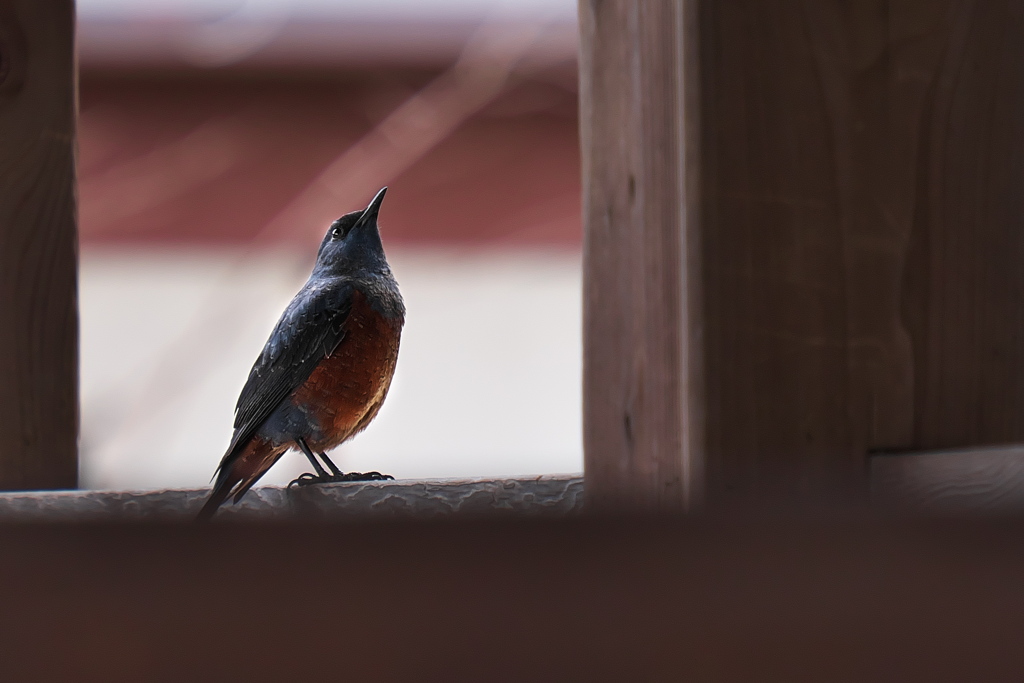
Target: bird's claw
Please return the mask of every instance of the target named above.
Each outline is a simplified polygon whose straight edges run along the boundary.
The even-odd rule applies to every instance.
[[[312,484],[321,483],[321,477],[313,473],[304,473],[289,483],[288,488],[295,486],[304,486]]]
[[[288,487],[297,486],[305,486],[319,484],[394,480],[393,476],[375,471],[363,473],[355,472],[321,475],[310,473],[305,473],[289,483]]]

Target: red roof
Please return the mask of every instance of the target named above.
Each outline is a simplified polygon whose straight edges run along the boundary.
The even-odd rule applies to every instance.
[[[317,243],[330,219],[364,205],[381,184],[391,187],[380,219],[387,242],[574,246],[580,242],[580,198],[575,77],[570,73],[538,73],[507,88],[480,109],[434,87],[435,106],[409,106],[409,99],[438,75],[396,70],[361,74],[240,72],[205,74],[190,72],[84,73],[81,86],[80,163],[81,235],[84,243],[140,242],[233,243],[257,240]],[[382,127],[381,122],[404,103],[405,113]]]

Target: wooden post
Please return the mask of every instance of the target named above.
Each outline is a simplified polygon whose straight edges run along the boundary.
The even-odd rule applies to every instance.
[[[748,0],[640,3],[581,1],[581,104],[585,166],[585,439],[588,493],[596,503],[661,500],[671,480],[646,473],[680,471],[701,459],[707,497],[764,492],[801,496],[839,488],[865,489],[866,455],[873,450],[951,448],[1024,440],[1024,40],[1024,4],[1018,0],[862,0]],[[657,316],[671,281],[664,274],[688,245],[700,245],[684,294]],[[703,332],[702,356],[656,366],[683,383],[684,391],[653,375],[649,349],[683,349]],[[628,448],[626,416],[646,427],[680,411],[676,425],[703,425],[703,432],[644,431],[644,449]],[[679,120],[698,129],[699,160],[677,154]],[[673,197],[659,188],[682,176],[701,183]],[[683,87],[660,75],[682,72],[697,62],[699,74]],[[702,361],[704,390],[684,389]],[[624,213],[632,176],[639,208]],[[695,59],[685,49],[687,36],[700,38]],[[669,341],[677,324],[681,342]],[[641,120],[635,111],[660,114]]]
[[[74,12],[72,0],[4,0],[0,5],[0,435],[0,489],[74,488],[77,481],[77,314],[76,291],[77,250],[74,171],[76,84],[74,61]]]
[[[692,43],[687,37],[694,27],[693,2],[588,2],[580,2],[581,54],[581,128],[584,205],[584,443],[588,504],[674,510],[693,503],[700,479],[699,462],[694,456],[701,428],[700,352],[698,231],[689,226],[695,219],[695,136]]]

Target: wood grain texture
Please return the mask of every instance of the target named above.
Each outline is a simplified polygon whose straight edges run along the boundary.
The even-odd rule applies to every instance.
[[[665,1],[647,3],[581,2],[581,111],[585,197],[585,441],[589,496],[649,498],[652,505],[689,487],[715,499],[767,490],[800,496],[840,489],[866,490],[866,455],[873,450],[964,447],[1024,440],[1024,109],[1024,4],[1018,0],[742,0],[683,3]],[[686,464],[702,463],[687,479]]]
[[[0,3],[0,435],[0,489],[74,488],[77,481],[77,310],[76,287],[77,257],[74,169],[75,124],[74,13],[72,0],[5,0]]]
[[[716,124],[704,128],[705,253],[708,368],[708,481],[716,496],[771,487],[793,494],[864,486],[865,455],[871,447],[908,445],[913,439],[914,350],[903,319],[905,263],[916,211],[921,149],[930,98],[949,39],[949,3],[892,0],[869,2],[778,2],[705,3],[702,15],[704,118]]]
[[[1024,445],[1009,445],[983,448],[877,455],[870,459],[871,495],[876,501],[924,511],[947,512],[975,514],[994,513],[1003,514],[1024,512]]]
[[[584,222],[584,445],[588,505],[606,508],[677,509],[694,503],[700,477],[700,419],[693,419],[701,408],[699,330],[691,327],[700,301],[696,233],[687,229],[697,205],[687,200],[696,180],[691,174],[695,123],[684,114],[689,101],[682,80],[693,64],[692,43],[683,34],[692,28],[693,2],[648,2],[581,0],[579,7],[581,38],[580,89]]]
[[[913,448],[929,449],[1024,441],[1024,40],[1024,3],[1014,0],[959,2],[951,19],[951,36],[934,89],[934,98],[923,122],[918,201],[906,271],[908,280],[905,307],[917,315],[908,316],[908,328],[914,351],[916,376]]]
[[[927,449],[973,446],[1024,440],[1024,163],[1024,3],[1014,0],[989,2],[903,0],[705,3],[702,15],[702,120],[716,122],[702,129],[708,396],[707,479],[715,493],[755,489],[776,481],[789,491],[860,485],[866,452],[877,449]]]

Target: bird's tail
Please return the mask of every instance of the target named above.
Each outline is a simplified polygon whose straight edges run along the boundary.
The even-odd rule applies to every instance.
[[[200,522],[210,519],[221,505],[231,496],[235,504],[281,456],[288,449],[258,438],[254,438],[244,447],[234,452],[230,451],[221,462],[211,494],[198,515]]]

